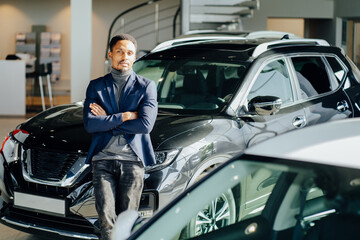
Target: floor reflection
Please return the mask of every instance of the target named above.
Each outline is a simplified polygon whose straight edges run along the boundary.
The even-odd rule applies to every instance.
[[[37,236],[21,232],[8,227],[2,224],[0,224],[0,240],[45,240],[54,239],[52,238],[47,238],[39,236]]]

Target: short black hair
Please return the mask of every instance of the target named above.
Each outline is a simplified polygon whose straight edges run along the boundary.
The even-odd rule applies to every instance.
[[[121,34],[115,35],[111,40],[109,44],[109,50],[112,51],[114,46],[115,46],[118,41],[122,40],[126,40],[130,41],[134,44],[136,51],[137,49],[137,43],[136,39],[132,36],[128,34],[123,33]]]

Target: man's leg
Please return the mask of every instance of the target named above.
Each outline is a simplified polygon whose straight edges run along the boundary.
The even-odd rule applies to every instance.
[[[111,231],[114,225],[117,216],[115,210],[115,198],[116,184],[117,178],[114,174],[114,160],[99,160],[93,162],[93,180],[95,199],[95,204],[99,219],[101,234],[103,240],[110,240],[111,235]]]
[[[119,214],[127,209],[131,209],[138,210],[140,202],[142,192],[144,184],[144,174],[145,170],[141,162],[124,162],[124,160],[121,164],[121,174],[118,181],[117,197],[116,206],[116,213]]]

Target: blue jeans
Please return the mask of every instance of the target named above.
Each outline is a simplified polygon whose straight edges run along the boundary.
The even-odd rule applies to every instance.
[[[107,240],[111,238],[111,231],[115,223],[117,216],[122,212],[128,209],[138,210],[143,187],[144,185],[144,168],[141,161],[104,160],[98,160],[92,162],[93,168],[93,180],[95,199],[95,204],[98,215],[102,239]]]

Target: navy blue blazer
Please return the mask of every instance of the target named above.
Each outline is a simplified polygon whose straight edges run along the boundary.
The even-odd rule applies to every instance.
[[[123,134],[128,143],[135,153],[142,161],[145,166],[153,165],[155,161],[154,153],[149,133],[151,132],[155,122],[157,114],[157,95],[156,84],[152,81],[136,74],[133,72],[127,81],[122,94],[120,109],[117,104],[114,93],[113,84],[114,79],[110,73],[104,76],[91,81],[87,87],[86,98],[84,104],[83,120],[86,131],[92,134],[92,141],[90,145],[86,162],[89,163],[94,155],[103,149],[108,143],[112,136]],[[90,103],[96,103],[104,109],[108,115],[106,116],[96,116],[91,113]],[[122,112],[135,111],[138,113],[138,118],[124,122],[122,120]]]

